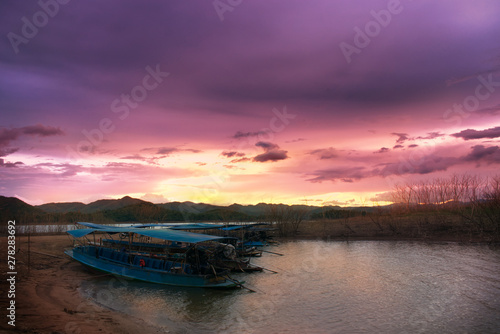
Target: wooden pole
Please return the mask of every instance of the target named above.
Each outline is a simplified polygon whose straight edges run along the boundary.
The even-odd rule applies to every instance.
[[[260,266],[256,266],[258,267],[271,272],[274,273],[276,273],[277,275],[278,272],[267,268]]]
[[[284,256],[284,254],[274,252],[263,250],[261,251],[264,252],[269,253],[281,256]]]
[[[30,245],[31,243],[30,238],[31,232],[29,228],[28,230],[28,277],[30,274]]]
[[[228,276],[225,277],[225,278],[234,283],[241,288],[243,288],[249,290],[251,292],[258,292],[256,291],[251,289],[245,286],[240,282],[231,278]]]

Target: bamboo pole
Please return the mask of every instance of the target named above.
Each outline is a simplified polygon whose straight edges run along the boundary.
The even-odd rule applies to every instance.
[[[285,255],[280,253],[268,251],[264,250],[261,251],[264,252],[269,253],[281,256],[283,256]]]
[[[31,241],[30,239],[31,231],[32,230],[28,229],[28,277],[30,274],[30,254],[31,250],[30,249]]]

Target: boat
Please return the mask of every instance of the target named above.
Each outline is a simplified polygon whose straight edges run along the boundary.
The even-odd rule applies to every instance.
[[[64,252],[70,257],[88,267],[107,273],[131,279],[174,286],[213,288],[229,288],[240,287],[244,288],[243,283],[229,277],[228,271],[215,268],[208,260],[199,255],[198,245],[208,242],[216,242],[226,239],[222,237],[168,229],[155,230],[131,227],[106,227],[102,225],[93,227],[66,231],[76,240],[73,248]],[[174,259],[160,249],[144,251],[133,250],[134,238],[142,239],[149,238],[156,240],[160,243],[181,243],[190,247],[193,256]],[[117,235],[121,238],[128,238],[128,244],[117,247],[110,245],[102,245],[96,241],[96,237],[103,236],[110,238]],[[88,239],[93,236],[93,241]]]
[[[204,256],[208,255],[207,262],[216,268],[225,269],[235,272],[259,272],[263,271],[262,267],[250,263],[250,260],[239,257],[233,245],[222,243],[215,243],[200,245],[195,247],[191,247],[175,244],[164,244],[148,242],[133,242],[130,244],[125,240],[103,239],[98,240],[98,245],[115,248],[126,246],[135,251],[163,253],[165,258],[171,260],[179,260],[190,256],[199,256],[202,252]],[[198,252],[193,255],[193,251]]]
[[[233,272],[258,272],[263,271],[262,267],[257,266],[250,263],[249,257],[258,257],[262,256],[263,251],[254,246],[265,246],[260,242],[255,243],[249,242],[249,245],[243,244],[235,237],[226,235],[222,235],[227,244],[222,247],[227,248],[233,246],[236,252],[236,256],[224,256],[224,253],[229,254],[221,251],[221,243],[205,245],[204,249],[213,255],[209,262],[216,267],[223,269],[227,269]],[[160,251],[165,252],[168,256],[178,258],[183,256],[189,248],[184,245],[180,245],[176,243],[163,244],[153,243],[149,240],[146,242],[140,242],[134,241],[129,245],[128,240],[99,239],[99,245],[118,247],[117,245],[128,246],[132,249],[136,250],[153,252]],[[249,225],[238,225],[228,229],[226,225],[209,223],[174,223],[160,224],[142,224],[130,226],[131,227],[144,229],[153,228],[165,228],[173,230],[189,231],[194,230],[217,230],[221,229],[228,230],[241,229],[246,226],[253,226],[253,224]],[[106,228],[106,225],[84,222],[75,223],[90,228],[102,229]]]

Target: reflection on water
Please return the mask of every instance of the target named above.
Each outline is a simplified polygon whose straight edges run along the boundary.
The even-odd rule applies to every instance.
[[[137,282],[121,281],[115,278],[98,278],[86,281],[81,288],[83,294],[98,303],[142,319],[155,326],[171,333],[298,333],[381,333],[448,333],[467,332],[496,333],[500,327],[500,250],[484,246],[449,244],[432,244],[405,242],[338,242],[302,241],[285,243],[272,249],[286,255],[282,257],[268,254],[252,261],[265,267],[275,270],[280,274],[262,273],[235,275],[235,278],[246,280],[248,286],[259,291],[254,294],[244,290],[222,291],[218,290],[177,288]]]

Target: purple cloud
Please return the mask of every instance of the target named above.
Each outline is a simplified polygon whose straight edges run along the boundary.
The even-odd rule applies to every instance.
[[[80,172],[84,171],[86,169],[82,166],[69,163],[39,163],[41,164],[37,164],[33,167],[47,167],[52,169],[56,171],[57,175],[63,177],[71,177],[76,175]]]
[[[36,124],[38,125],[31,126],[27,126],[20,129],[21,130],[23,134],[37,136],[44,137],[60,135],[64,135],[64,132],[59,128],[48,126],[44,126],[40,124]]]
[[[164,156],[168,156],[174,153],[181,152],[186,152],[199,153],[203,151],[196,149],[189,149],[191,148],[186,149],[174,147],[160,147],[158,148],[145,148],[140,151],[151,151],[155,154]]]
[[[378,150],[378,151],[372,153],[385,153],[390,151],[390,149],[385,147],[383,147]]]
[[[268,142],[260,141],[256,143],[255,146],[260,147],[267,151],[275,149],[278,149],[279,147],[278,145],[270,142]]]
[[[24,135],[38,137],[46,137],[51,136],[64,135],[64,132],[59,128],[37,124],[37,125],[21,127],[20,128],[0,129],[0,156],[6,156],[15,152],[19,150],[19,148],[14,148],[8,147],[12,141],[16,141],[19,137]]]
[[[429,132],[427,136],[424,137],[420,136],[419,136],[415,139],[424,139],[422,140],[429,139],[433,139],[445,136],[444,134],[437,132]]]
[[[398,136],[398,140],[397,138],[396,143],[400,144],[405,142],[405,141],[409,139],[408,134],[406,133],[391,133],[391,135],[393,135]]]
[[[283,150],[271,150],[271,151],[255,156],[252,160],[256,162],[267,162],[271,161],[273,162],[281,160],[284,160],[288,158],[287,153],[287,151]]]
[[[234,159],[229,162],[234,163],[245,162],[250,161],[250,159],[246,157],[242,157],[244,158]]]
[[[5,162],[5,160],[0,158],[0,167],[10,168],[14,168],[25,164],[22,162],[18,161],[14,163],[10,162]]]
[[[254,137],[268,134],[268,131],[263,131],[247,132],[237,131],[232,137],[232,138],[237,139],[243,138]]]
[[[316,171],[307,175],[311,175],[315,177],[306,180],[315,183],[320,183],[324,181],[332,181],[353,182],[353,180],[357,180],[371,176],[371,172],[366,170],[366,168],[362,167],[354,167],[350,168],[346,167],[338,167],[340,168],[335,168]]]
[[[245,156],[245,153],[234,151],[223,151],[220,155],[230,158],[233,157],[241,157]]]
[[[467,129],[457,133],[450,135],[458,138],[462,138],[465,140],[470,140],[488,138],[495,138],[500,137],[500,125],[499,127],[489,128],[490,129],[481,130]]]
[[[490,163],[500,163],[500,150],[499,146],[494,146],[486,147],[482,145],[476,145],[472,147],[472,152],[465,156],[463,160],[470,161],[474,161],[478,162],[483,161]]]
[[[255,144],[255,146],[260,147],[264,149],[265,153],[255,156],[251,161],[258,162],[269,162],[269,161],[273,162],[281,160],[284,160],[288,158],[287,151],[279,149],[278,145],[270,142],[266,142],[260,141]]]
[[[314,155],[318,155],[320,160],[333,159],[338,157],[338,154],[334,148],[330,147],[329,148],[323,149],[317,149],[310,152],[308,153]]]

